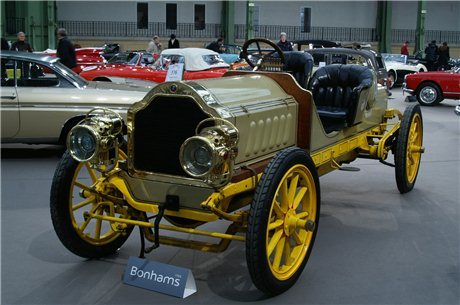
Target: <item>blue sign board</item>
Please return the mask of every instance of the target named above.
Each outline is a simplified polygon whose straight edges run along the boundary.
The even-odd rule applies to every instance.
[[[183,268],[175,266],[147,260],[131,256],[128,261],[128,263],[124,273],[123,282],[126,284],[135,286],[182,298],[184,298],[196,292],[196,284],[192,273],[190,269]]]

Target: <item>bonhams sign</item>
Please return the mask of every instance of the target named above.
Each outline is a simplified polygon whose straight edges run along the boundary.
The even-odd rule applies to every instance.
[[[184,298],[196,292],[196,285],[191,270],[170,265],[138,258],[136,257],[130,257],[124,274],[123,280],[125,284],[131,285],[159,292],[178,297]]]

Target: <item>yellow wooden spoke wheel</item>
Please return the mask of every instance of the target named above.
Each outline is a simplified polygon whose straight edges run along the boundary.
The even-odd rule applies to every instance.
[[[395,154],[395,170],[397,185],[400,193],[406,193],[413,189],[418,173],[421,159],[421,155],[424,151],[423,144],[423,122],[420,107],[418,104],[413,104],[406,108],[401,123],[397,138]]]
[[[70,251],[82,257],[95,258],[110,255],[117,251],[127,239],[133,228],[128,226],[96,218],[102,216],[108,216],[120,218],[129,218],[127,207],[115,203],[97,194],[94,190],[117,197],[117,190],[103,180],[99,172],[91,168],[89,163],[80,163],[75,161],[67,151],[61,159],[56,170],[51,191],[50,203],[51,215],[55,231],[62,242]],[[125,157],[124,153],[120,152],[120,158]]]
[[[306,152],[298,148],[289,148],[274,157],[264,172],[255,194],[254,200],[251,206],[246,239],[246,252],[248,267],[252,278],[256,286],[261,290],[269,294],[279,294],[290,288],[296,281],[304,268],[312,249],[315,238],[319,218],[320,196],[318,176],[314,164]]]

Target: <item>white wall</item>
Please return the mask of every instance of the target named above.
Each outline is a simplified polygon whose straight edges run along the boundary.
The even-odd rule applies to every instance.
[[[222,3],[219,1],[130,1],[93,1],[89,2],[73,1],[57,1],[57,19],[69,21],[128,21],[135,22],[137,19],[137,2],[148,2],[149,16],[149,22],[166,22],[166,3],[177,3],[177,23],[194,23],[194,4],[204,4],[206,7],[205,11],[206,17],[206,23],[221,23],[221,15]]]
[[[460,1],[428,1],[426,4],[427,13],[425,19],[425,30],[439,30],[460,31]],[[418,2],[416,1],[394,1],[392,7],[392,25],[394,29],[416,29]]]
[[[89,2],[75,1],[56,1],[57,11],[57,17],[58,21],[62,20],[69,21],[130,21],[134,22],[137,21],[137,2],[131,1],[93,1]]]
[[[460,31],[460,1],[431,1],[427,3],[426,9],[427,11],[425,28],[428,30],[439,30]]]
[[[260,14],[260,25],[275,25],[300,26],[300,11],[302,7],[311,7],[311,25],[321,27],[356,27],[371,28],[375,27],[376,22],[377,2],[373,1],[301,1],[255,1],[255,5],[259,6]],[[239,14],[235,13],[235,24],[245,24],[246,20],[246,1],[239,1],[235,3],[235,12],[239,12]]]
[[[377,2],[372,1],[263,1],[256,0],[254,4],[260,6],[260,25],[277,25],[300,26],[300,7],[311,7],[312,26],[329,27],[353,27],[374,28],[376,24]],[[128,21],[135,22],[137,18],[137,1],[57,1],[57,20],[76,21]],[[221,23],[222,1],[175,1],[149,1],[149,22],[165,22],[166,16],[166,3],[178,3],[178,23],[194,23],[194,4],[206,4],[206,23]],[[427,1],[426,30],[443,30],[460,31],[460,1]],[[394,29],[415,29],[416,23],[417,1],[393,1],[392,21]],[[246,1],[235,1],[235,24],[246,24]]]

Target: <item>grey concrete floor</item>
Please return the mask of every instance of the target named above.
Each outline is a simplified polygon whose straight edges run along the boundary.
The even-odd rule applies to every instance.
[[[234,242],[225,253],[212,254],[163,246],[148,255],[149,259],[189,268],[193,271],[199,292],[184,300],[122,284],[121,278],[129,256],[139,254],[139,236],[136,230],[117,255],[101,260],[88,261],[72,254],[62,246],[52,228],[49,210],[49,189],[59,153],[54,147],[41,146],[3,145],[1,152],[1,304],[232,304],[253,303],[276,304],[460,304],[460,195],[459,191],[460,159],[460,118],[454,115],[453,110],[457,102],[449,100],[436,107],[423,107],[425,152],[415,188],[412,192],[401,196],[397,190],[393,169],[372,160],[359,160],[352,164],[360,168],[361,172],[334,172],[321,178],[322,208],[319,229],[312,255],[297,284],[287,292],[277,297],[266,299],[252,284],[246,265],[244,243]],[[406,106],[400,89],[395,89],[389,105],[403,110]],[[214,223],[207,226],[221,231],[224,223]]]

